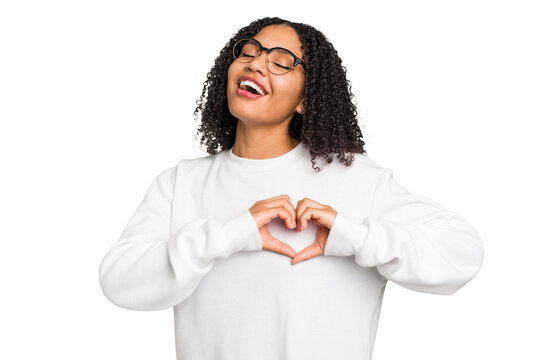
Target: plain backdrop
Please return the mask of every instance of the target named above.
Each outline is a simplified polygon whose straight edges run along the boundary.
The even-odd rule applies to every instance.
[[[0,195],[1,359],[175,359],[173,308],[154,312],[131,311],[115,306],[104,297],[99,286],[98,267],[104,255],[117,239],[157,174],[184,158],[206,156],[195,135],[198,122],[192,115],[208,71],[222,47],[238,29],[261,17],[275,16],[312,25],[324,33],[338,51],[353,87],[368,156],[383,166],[394,169],[394,178],[412,193],[432,198],[468,219],[484,240],[485,257],[482,269],[473,280],[451,297],[415,292],[388,282],[372,359],[532,359],[540,356],[537,344],[540,296],[538,290],[539,216],[538,133],[540,89],[539,12],[535,1],[333,1],[318,4],[310,1],[242,1],[181,3],[170,1],[17,1],[0,2],[0,152],[1,160]]]

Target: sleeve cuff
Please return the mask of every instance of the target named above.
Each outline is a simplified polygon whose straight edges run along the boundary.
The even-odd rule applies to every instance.
[[[328,236],[324,251],[324,255],[345,256],[352,256],[359,252],[365,242],[367,234],[367,226],[364,225],[360,219],[353,218],[338,212]]]
[[[245,210],[238,216],[224,223],[223,229],[224,233],[223,245],[223,249],[227,257],[239,251],[251,251],[262,250],[262,241],[258,227],[250,211],[249,210]]]

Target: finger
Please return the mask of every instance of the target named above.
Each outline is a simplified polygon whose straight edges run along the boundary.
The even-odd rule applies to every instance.
[[[288,195],[284,195],[279,198],[280,199],[275,200],[271,203],[268,205],[276,206],[280,206],[284,207],[289,214],[288,223],[289,227],[291,228],[295,228],[296,226],[296,214],[292,203],[289,196]]]
[[[275,196],[267,199],[262,200],[262,202],[270,202],[283,198],[285,198],[290,197],[286,194],[282,194],[282,195]]]
[[[302,250],[296,254],[291,261],[291,264],[295,264],[299,262],[304,261],[323,254],[323,253],[320,247],[317,243],[313,243]]]
[[[308,206],[305,206],[303,210],[298,217],[298,223],[300,227],[300,231],[302,231],[306,229],[308,224],[308,221],[312,221],[316,223],[317,223],[317,219],[319,218],[319,215],[315,214],[316,209],[312,208]]]
[[[284,198],[280,200],[289,212],[290,214],[290,218],[292,222],[293,226],[291,227],[294,228],[297,226],[296,223],[296,212],[294,208],[291,200],[289,196],[287,194]]]
[[[291,219],[293,223],[293,228],[297,227],[296,222],[296,212],[293,205],[291,200],[289,196],[288,195],[284,195],[286,196],[280,201],[284,202],[286,207],[290,213]]]
[[[268,245],[267,249],[274,252],[289,256],[292,258],[296,256],[296,252],[295,251],[292,247],[285,243],[272,236],[271,235],[271,240]]]
[[[297,226],[297,231],[303,231],[307,225],[306,223],[304,227],[304,225],[301,218],[302,214],[306,211],[308,205],[307,204],[308,200],[309,199],[305,198],[299,201],[298,201],[296,209],[296,221],[298,225]]]
[[[324,255],[324,251],[326,246],[327,241],[330,231],[328,228],[323,226],[319,226],[316,236],[316,240],[315,243],[319,246],[321,253],[320,255]]]
[[[267,199],[260,201],[263,203],[268,205],[266,206],[274,206],[274,204],[272,203],[278,202],[280,203],[284,200],[290,204],[293,209],[294,209],[292,202],[289,196],[290,195],[285,194],[277,196]]]
[[[307,225],[308,224],[304,225],[304,221],[302,217],[304,213],[307,208],[306,206],[303,206],[299,211],[297,214],[297,231],[303,231]]]
[[[301,225],[300,218],[300,214],[304,211],[305,207],[303,200],[303,199],[298,201],[296,207],[295,211],[297,227],[296,226],[297,231],[301,231]]]
[[[305,230],[307,227],[307,222],[310,221],[318,225],[330,228],[331,224],[330,214],[325,209],[321,209],[317,208],[307,207],[302,214],[301,213],[298,222],[301,226],[301,230]]]
[[[289,228],[295,228],[296,224],[294,217],[291,214],[291,209],[287,209],[286,204],[277,206],[274,207],[269,209],[271,214],[272,219],[273,218],[280,217],[286,223]]]
[[[300,231],[304,230],[307,226],[307,222],[308,221],[304,220],[304,226],[302,227],[302,223],[300,220],[301,215],[305,212],[308,207],[314,208],[323,209],[325,206],[319,203],[318,202],[308,198],[303,198],[302,200],[298,201],[296,209],[296,218],[298,225],[296,230]]]
[[[301,205],[308,206],[318,208],[323,208],[326,206],[312,199],[305,197],[297,202],[297,206],[296,210],[298,210],[298,206],[303,206]]]

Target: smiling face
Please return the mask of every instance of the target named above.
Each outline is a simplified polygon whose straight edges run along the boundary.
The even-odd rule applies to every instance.
[[[228,70],[227,93],[229,112],[246,125],[275,125],[291,119],[295,112],[301,113],[303,109],[301,103],[305,95],[305,71],[302,65],[298,65],[292,70],[282,75],[276,75],[270,72],[266,66],[266,51],[262,51],[258,57],[249,62],[233,61]],[[300,40],[295,30],[289,26],[279,25],[271,25],[264,28],[253,37],[261,43],[265,48],[282,47],[291,51],[303,60],[303,53]],[[249,77],[260,83],[264,88],[265,95],[256,97],[250,96],[239,90],[239,81],[241,77]]]

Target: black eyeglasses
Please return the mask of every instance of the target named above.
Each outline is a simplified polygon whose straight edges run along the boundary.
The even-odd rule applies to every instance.
[[[269,71],[277,75],[282,75],[294,69],[294,67],[300,64],[306,69],[305,62],[299,58],[289,50],[281,47],[267,48],[263,46],[259,41],[253,38],[244,38],[237,41],[233,47],[233,55],[234,59],[243,62],[249,62],[258,57],[262,50],[266,50],[267,54],[266,61],[266,65]]]

